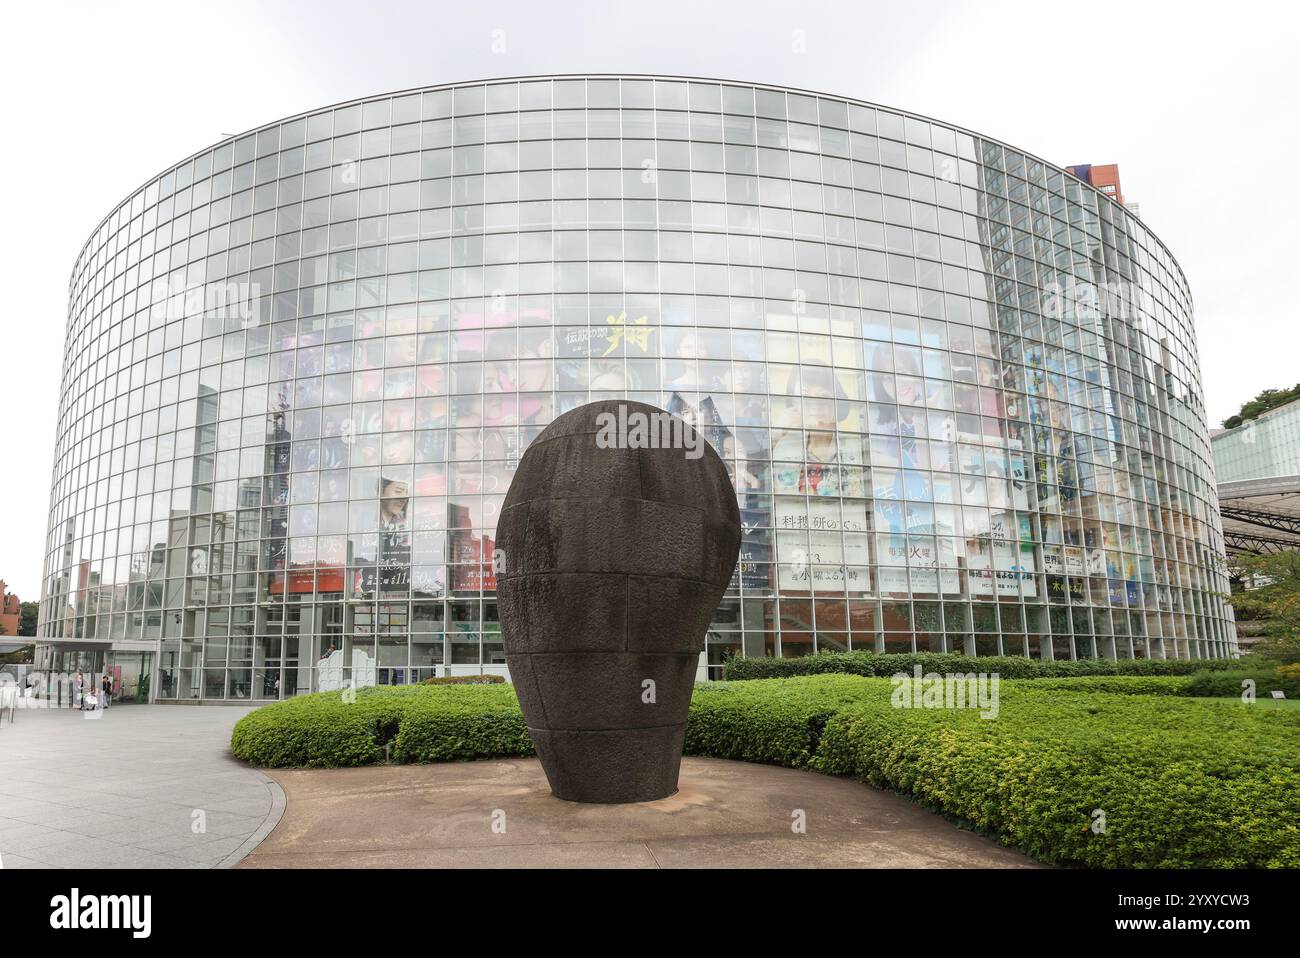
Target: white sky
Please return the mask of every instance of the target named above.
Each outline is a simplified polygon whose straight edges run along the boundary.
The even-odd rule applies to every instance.
[[[23,600],[39,597],[69,274],[84,240],[114,205],[159,170],[229,134],[336,101],[427,84],[500,76],[597,72],[684,74],[792,85],[896,106],[985,133],[1058,164],[1118,162],[1125,193],[1178,258],[1194,291],[1207,404],[1214,425],[1263,387],[1300,382],[1300,317],[1286,292],[1300,259],[1300,192],[1295,188],[1300,119],[1299,13],[1279,3],[1035,2],[768,2],[764,0],[421,2],[401,0],[172,3],[41,3],[8,7],[0,72],[7,105],[0,179],[6,186],[0,286],[8,364],[0,382],[7,454],[0,477],[6,529],[0,539],[0,575]],[[493,32],[504,31],[505,52],[493,53]],[[794,51],[794,31],[802,31],[806,52]]]

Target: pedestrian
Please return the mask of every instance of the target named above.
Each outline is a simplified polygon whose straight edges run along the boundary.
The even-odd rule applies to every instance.
[[[82,672],[79,669],[75,678],[73,707],[77,709],[84,709],[84,695],[86,683]]]
[[[111,702],[113,686],[113,681],[111,675],[107,672],[105,672],[102,679],[102,705],[104,709],[108,708]]]

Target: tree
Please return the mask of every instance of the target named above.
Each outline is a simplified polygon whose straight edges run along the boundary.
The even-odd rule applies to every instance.
[[[1231,595],[1231,601],[1238,619],[1264,622],[1263,638],[1254,650],[1262,656],[1286,663],[1300,662],[1300,553],[1292,550],[1269,555],[1241,555],[1233,557],[1239,576],[1257,583],[1259,587]]]
[[[35,645],[26,645],[8,653],[0,654],[0,666],[7,665],[12,665],[31,664],[33,660]]]
[[[1300,383],[1289,389],[1264,389],[1253,398],[1242,405],[1238,413],[1224,420],[1221,425],[1227,429],[1235,428],[1244,422],[1255,419],[1264,413],[1300,398]]]
[[[39,612],[39,603],[35,601],[20,602],[20,624],[18,632],[18,636],[36,637]]]

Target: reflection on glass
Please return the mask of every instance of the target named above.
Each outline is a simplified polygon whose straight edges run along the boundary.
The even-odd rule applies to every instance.
[[[1220,556],[1188,288],[1174,260],[1139,220],[1067,175],[1002,145],[918,118],[766,87],[608,78],[498,82],[345,104],[220,145],[159,176],[100,225],[77,262],[41,609],[43,640],[160,641],[155,688],[165,698],[263,699],[375,682],[407,684],[440,672],[501,668],[493,566],[496,518],[522,452],[559,413],[596,398],[648,400],[695,426],[727,465],[742,510],[742,559],[708,641],[708,676],[716,677],[724,650],[788,656],[818,649],[939,649],[1041,656],[1223,656],[1235,647]],[[1094,262],[1132,280],[1136,295],[1100,303],[1087,297]],[[275,216],[261,205],[271,188],[283,200]]]

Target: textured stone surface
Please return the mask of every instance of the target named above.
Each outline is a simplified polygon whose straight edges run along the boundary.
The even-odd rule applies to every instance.
[[[556,797],[570,801],[592,803],[615,803],[653,801],[671,795],[676,791],[684,741],[685,724],[664,727],[602,731],[556,730],[531,729],[540,761]]]
[[[604,651],[617,652],[625,649],[622,629],[608,629],[609,623],[622,621],[628,614],[629,591],[625,586],[628,576],[610,573],[542,573],[527,587],[520,585],[497,596],[501,618],[517,623],[511,638],[511,653]],[[551,613],[556,607],[570,610],[571,618],[560,622]]]
[[[704,454],[692,460],[684,448],[602,448],[596,443],[603,413],[663,417],[664,411],[642,403],[614,400],[585,405],[558,418],[530,445],[521,460],[498,521],[496,547],[501,559],[497,589],[505,652],[524,715],[555,796],[575,801],[605,803],[655,801],[675,792],[688,705],[707,627],[732,575],[740,546],[740,523],[734,488],[717,453],[700,439]]]
[[[699,650],[683,653],[638,653],[634,652],[519,654],[517,658],[523,680],[518,693],[525,716],[545,714],[547,728],[562,730],[613,730],[681,725],[691,697]],[[647,694],[643,682],[654,682],[654,702],[645,701]]]

